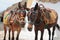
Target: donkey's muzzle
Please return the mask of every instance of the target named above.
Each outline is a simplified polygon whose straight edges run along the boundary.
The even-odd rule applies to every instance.
[[[32,31],[32,28],[28,28],[28,31]]]

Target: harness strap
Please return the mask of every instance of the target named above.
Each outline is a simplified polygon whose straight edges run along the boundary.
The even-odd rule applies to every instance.
[[[4,18],[5,20],[7,16],[11,14],[7,14]]]
[[[42,20],[44,21],[45,27],[46,28],[48,28],[48,24],[46,23],[45,22],[43,18]],[[42,9],[43,14],[41,15],[45,15],[45,13]]]

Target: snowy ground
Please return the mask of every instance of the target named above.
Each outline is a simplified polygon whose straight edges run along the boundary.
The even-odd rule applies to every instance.
[[[32,32],[30,32],[27,30],[27,23],[24,29],[22,29],[21,33],[20,33],[19,38],[20,40],[34,40],[35,34],[34,34],[34,28],[33,29]],[[56,4],[52,4],[52,3],[42,3],[41,2],[39,4],[44,4],[45,7],[47,8],[48,7],[48,8],[51,8],[57,11],[58,14],[58,22],[60,24],[60,21],[59,20],[60,20],[60,9],[59,8],[60,8],[60,2],[57,3]],[[4,36],[4,31],[3,31],[3,23],[2,22],[0,22],[0,40],[3,40],[3,36]],[[56,31],[55,31],[55,37],[54,37],[54,40],[60,40],[60,31],[59,31],[56,29]],[[44,31],[44,37],[43,36],[44,40],[48,40],[49,36],[48,36],[48,31],[45,29],[45,31]],[[38,32],[38,40],[40,40],[40,36],[41,36],[41,34],[40,31]],[[2,6],[2,8],[7,8],[5,7],[6,6],[4,2],[5,2],[5,1],[4,2],[2,2],[2,5],[4,3],[4,5]],[[33,2],[32,7],[35,5],[35,1]],[[16,38],[16,32],[15,32],[15,38]],[[15,3],[12,1],[12,3]],[[51,31],[52,31],[52,28],[51,28]],[[6,1],[8,3],[8,1]],[[8,37],[8,35],[6,37]],[[7,38],[7,40],[9,39]],[[8,4],[7,4],[8,7]],[[8,34],[8,32],[7,33]],[[9,1],[10,2],[10,1]],[[11,3],[10,3],[11,4]]]
[[[23,28],[19,36],[19,40],[34,40],[35,35],[34,32],[34,27],[32,31],[33,32],[29,32],[27,29],[27,23],[25,27],[26,28]],[[4,23],[0,22],[0,40],[3,40],[4,33],[3,28],[3,24]],[[48,37],[48,32],[45,28],[44,34],[44,38],[43,36],[44,40],[48,40],[49,36]],[[58,31],[58,34],[57,36],[57,34],[56,32],[55,35],[54,40],[60,40],[60,36],[59,35],[58,37],[59,34],[60,35],[60,33],[56,28],[56,31],[54,32]],[[40,40],[40,39],[41,34],[39,30],[38,35],[38,40]],[[6,39],[8,40],[8,31],[7,34],[6,38],[7,37]],[[16,33],[15,31],[15,39],[16,37],[17,31]],[[52,27],[51,30],[52,32]]]
[[[19,36],[19,39],[22,40],[34,40],[35,35],[34,32],[34,27],[32,31],[33,32],[29,32],[27,29],[27,23],[24,29],[23,28]],[[58,17],[59,20],[58,21],[59,25],[60,23],[59,19],[60,20],[60,16],[59,12],[60,14],[59,7],[60,6],[54,5],[55,6],[48,4],[45,5],[50,5],[46,7],[49,7],[54,8],[58,13],[59,14]],[[3,28],[3,24],[4,23],[0,22],[0,40],[3,40],[4,33]],[[54,40],[60,40],[60,31],[56,30],[58,29],[56,28]],[[48,40],[49,37],[47,29],[45,29],[44,34],[44,38],[43,36],[44,40]],[[38,35],[38,40],[40,40],[40,39],[41,34],[39,30]],[[15,33],[15,39],[16,37],[16,31]],[[56,10],[55,7],[56,6],[57,6]],[[8,36],[9,35],[5,36],[8,37]],[[52,27],[51,30],[52,32]],[[8,38],[6,39],[8,40]],[[8,35],[8,32],[7,33]]]

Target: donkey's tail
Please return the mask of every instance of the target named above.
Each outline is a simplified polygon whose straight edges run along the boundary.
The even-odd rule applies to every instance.
[[[60,27],[57,23],[56,26],[58,29],[59,31],[60,29]]]

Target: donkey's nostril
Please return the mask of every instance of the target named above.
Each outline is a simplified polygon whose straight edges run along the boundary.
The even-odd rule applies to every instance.
[[[28,31],[32,31],[32,28],[28,28]]]

